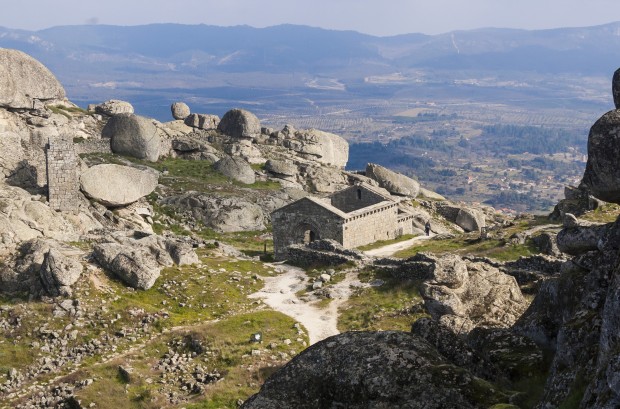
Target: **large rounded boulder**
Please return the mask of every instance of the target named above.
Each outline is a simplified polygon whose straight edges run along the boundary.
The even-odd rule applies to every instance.
[[[477,378],[466,368],[458,367],[452,364],[425,340],[418,336],[403,332],[391,331],[367,332],[360,331],[344,333],[324,340],[306,349],[270,377],[263,385],[258,393],[247,400],[241,407],[247,409],[295,408],[299,409],[322,408],[352,408],[469,409],[493,406],[492,385]],[[473,400],[472,390],[479,390],[479,395]]]
[[[319,162],[319,163],[343,168],[346,164],[348,160],[349,150],[348,142],[343,138],[334,134],[313,129],[309,130],[288,132],[282,132],[286,137],[283,142],[284,146],[294,151],[301,157]]]
[[[379,186],[389,191],[390,193],[399,195],[415,197],[417,196],[420,190],[420,186],[418,182],[413,179],[399,173],[394,172],[382,166],[368,162],[366,169],[366,176],[378,182]]]
[[[234,138],[249,139],[253,139],[261,133],[261,127],[260,120],[253,114],[247,110],[239,109],[232,109],[223,116],[217,127],[218,131],[226,135]]]
[[[620,166],[618,166],[618,159],[620,156],[620,110],[613,110],[603,115],[591,128],[588,139],[588,160],[583,178],[583,182],[591,191],[593,196],[604,201],[616,203],[620,203]]]
[[[171,111],[172,115],[175,120],[183,120],[188,117],[191,113],[190,109],[188,105],[182,102],[176,102],[171,105]]]
[[[82,191],[89,197],[107,206],[123,206],[132,203],[154,191],[158,183],[158,176],[155,172],[149,171],[144,171],[131,167],[112,164],[104,164],[91,167],[80,176],[80,186]]]
[[[214,169],[220,173],[230,178],[245,184],[253,184],[256,180],[255,173],[250,164],[241,157],[237,157],[225,156],[214,164]]]
[[[150,119],[140,116],[132,114],[119,114],[111,117],[102,131],[102,136],[106,138],[110,138],[110,144],[112,152],[154,162],[158,160],[160,152],[160,138],[156,127]]]
[[[66,95],[63,87],[53,74],[41,63],[23,52],[16,50],[0,48],[0,107],[23,109],[33,109],[37,100],[42,101],[64,99]]]

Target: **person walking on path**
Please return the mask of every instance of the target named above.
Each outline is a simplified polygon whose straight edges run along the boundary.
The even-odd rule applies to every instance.
[[[431,227],[430,220],[426,222],[425,227],[425,232],[426,236],[428,236],[430,235]]]

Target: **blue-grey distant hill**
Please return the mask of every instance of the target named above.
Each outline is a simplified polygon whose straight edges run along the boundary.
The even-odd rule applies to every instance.
[[[259,29],[247,26],[225,27],[198,25],[160,24],[128,27],[100,25],[65,26],[36,31],[29,31],[0,28],[0,47],[13,48],[27,52],[48,66],[66,88],[69,98],[81,105],[113,98],[125,99],[133,103],[140,113],[164,120],[169,119],[169,103],[179,99],[188,99],[194,109],[221,115],[233,106],[248,108],[260,114],[282,112],[307,107],[354,105],[359,101],[429,100],[466,98],[473,101],[500,102],[511,100],[532,108],[553,104],[565,105],[579,97],[575,83],[580,84],[583,77],[608,77],[620,64],[620,22],[601,26],[532,31],[490,28],[433,35],[411,34],[388,37],[377,37],[350,31],[337,31],[303,26],[285,25]],[[590,85],[585,95],[601,94]]]
[[[529,70],[550,73],[577,72],[584,74],[608,73],[617,66],[620,59],[620,22],[594,27],[528,31],[492,28],[433,35],[412,34],[390,37],[376,37],[349,31],[336,31],[302,26],[284,25],[260,29],[245,26],[225,27],[194,25],[161,24],[129,27],[99,25],[65,26],[33,32],[0,28],[0,46],[21,49],[49,64],[66,63],[96,71],[111,67],[122,70],[140,72],[149,70],[145,63],[174,64],[176,70],[190,72],[208,69],[220,72],[242,72],[264,70],[275,72],[341,70],[352,67],[377,72],[388,72],[419,67],[423,68],[485,70]],[[150,70],[158,70],[162,67],[154,65]]]

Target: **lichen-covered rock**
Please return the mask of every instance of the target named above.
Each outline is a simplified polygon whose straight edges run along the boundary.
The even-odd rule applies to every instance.
[[[15,246],[25,241],[43,237],[55,239],[61,241],[78,241],[83,234],[102,227],[100,223],[95,220],[93,216],[86,212],[81,212],[77,214],[53,211],[47,204],[40,201],[25,190],[17,187],[0,184],[0,254],[9,251]]]
[[[176,102],[171,105],[171,111],[172,115],[175,120],[183,120],[188,117],[191,113],[190,109],[188,105],[182,102]]]
[[[368,163],[366,167],[366,175],[378,182],[380,187],[384,188],[393,194],[415,197],[418,195],[420,188],[419,183],[413,179],[399,173],[394,172],[382,166],[372,163]]]
[[[161,204],[170,207],[186,217],[199,222],[218,231],[225,232],[230,232],[264,230],[266,221],[265,212],[259,205],[251,202],[244,198],[231,196],[227,197],[215,197],[203,194],[199,194],[190,192],[179,196],[168,197],[162,200]]]
[[[355,408],[461,409],[489,407],[497,403],[507,403],[508,398],[500,393],[491,383],[483,382],[467,369],[452,364],[421,338],[404,332],[385,331],[381,332],[350,332],[331,337],[308,348],[268,379],[257,394],[253,396],[241,406],[246,409],[298,408],[303,409],[348,407]]]
[[[0,107],[20,109],[35,109],[37,101],[60,100],[65,98],[65,90],[55,77],[43,64],[26,54],[17,50],[0,48]]]
[[[134,114],[134,108],[130,102],[119,100],[114,100],[109,100],[95,106],[95,111],[96,113],[108,116],[113,116],[121,114]]]
[[[80,177],[80,189],[89,197],[105,205],[112,206],[123,206],[134,202],[154,191],[158,183],[158,174],[153,171],[144,171],[132,167],[112,164],[104,164],[94,166],[82,173]]]
[[[82,264],[76,260],[66,257],[57,249],[52,247],[45,255],[40,271],[41,282],[45,291],[51,296],[66,295],[71,295],[71,287],[79,278],[82,272],[83,268]]]
[[[223,134],[235,138],[242,138],[253,139],[261,133],[261,127],[260,120],[252,113],[243,109],[232,109],[225,114],[217,126],[217,130]]]
[[[588,159],[583,178],[583,182],[596,198],[609,202],[620,203],[620,166],[617,166],[617,160],[620,154],[620,110],[613,110],[603,115],[591,128],[588,139]]]
[[[437,257],[428,254],[419,254],[407,260],[407,267],[413,276],[423,280],[422,291],[426,308],[434,319],[442,319],[443,323],[457,333],[465,333],[477,326],[494,327],[507,327],[513,324],[527,308],[527,302],[523,297],[515,278],[486,263],[464,260],[454,254]]]
[[[557,235],[557,246],[561,252],[572,255],[579,255],[597,249],[602,245],[602,241],[609,230],[610,225],[587,222],[581,221],[577,219],[571,214],[567,213],[563,221],[564,227]]]
[[[313,129],[310,130],[298,131],[288,135],[282,142],[283,146],[294,151],[303,158],[313,160],[323,164],[344,168],[348,160],[349,150],[348,142],[344,139],[337,135]]]
[[[132,248],[128,248],[122,245],[114,243],[103,243],[95,246],[93,250],[93,255],[103,268],[111,272],[120,278],[125,283],[133,288],[146,290],[152,287],[159,276],[161,268],[145,249],[138,247]]]
[[[123,113],[112,116],[108,121],[102,131],[103,138],[110,138],[110,145],[112,152],[154,162],[158,160],[161,146],[160,137],[156,127],[151,119],[132,114]]]
[[[230,178],[245,184],[253,184],[256,180],[255,173],[249,163],[242,158],[238,157],[225,156],[214,164],[214,169],[220,173]]]

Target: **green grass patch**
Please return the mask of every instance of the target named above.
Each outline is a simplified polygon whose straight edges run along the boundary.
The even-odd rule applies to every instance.
[[[420,282],[412,280],[401,280],[393,278],[387,274],[368,270],[360,275],[360,280],[368,282],[379,279],[384,281],[383,285],[357,290],[339,310],[341,315],[338,324],[339,331],[364,330],[396,330],[409,331],[413,322],[419,318],[428,315],[422,305],[423,300],[420,295],[419,288]]]
[[[620,214],[620,205],[612,203],[607,203],[592,211],[588,212],[578,218],[593,222],[604,223],[610,223],[616,221],[616,220]]]
[[[153,408],[166,407],[209,408],[237,408],[237,400],[244,400],[257,391],[266,378],[285,362],[287,358],[300,352],[304,347],[296,341],[289,345],[284,344],[285,339],[297,340],[298,336],[294,320],[278,312],[265,310],[235,315],[217,322],[194,326],[190,329],[179,329],[163,335],[139,350],[108,363],[89,367],[85,376],[93,377],[95,382],[78,393],[78,397],[89,405],[92,401],[99,407]],[[224,376],[222,380],[205,385],[204,393],[194,394],[183,391],[181,378],[191,378],[191,373],[179,373],[172,376],[172,382],[160,382],[165,374],[156,367],[159,359],[170,350],[182,355],[191,353],[191,347],[178,345],[180,340],[198,340],[201,349],[188,364],[189,368],[199,365],[208,370],[216,370]],[[133,372],[129,382],[119,378],[118,365],[133,367]],[[181,399],[180,406],[170,404],[167,400],[171,393],[176,393]],[[250,336],[259,331],[262,335],[263,343],[250,343]],[[260,350],[259,355],[252,354],[253,350]],[[308,337],[301,336],[306,341]]]
[[[53,113],[62,115],[70,119],[74,116],[71,114],[86,115],[92,115],[88,111],[78,107],[68,107],[61,105],[51,105],[46,107],[48,109]]]
[[[415,245],[408,249],[397,252],[393,257],[404,258],[408,258],[413,256],[420,252],[429,252],[437,254],[454,253],[462,256],[466,255],[473,256],[489,257],[501,261],[508,261],[515,260],[522,256],[527,256],[538,254],[538,250],[529,239],[524,245],[518,245],[508,244],[502,240],[491,239],[483,240],[474,235],[470,234],[443,240],[427,240]]]

